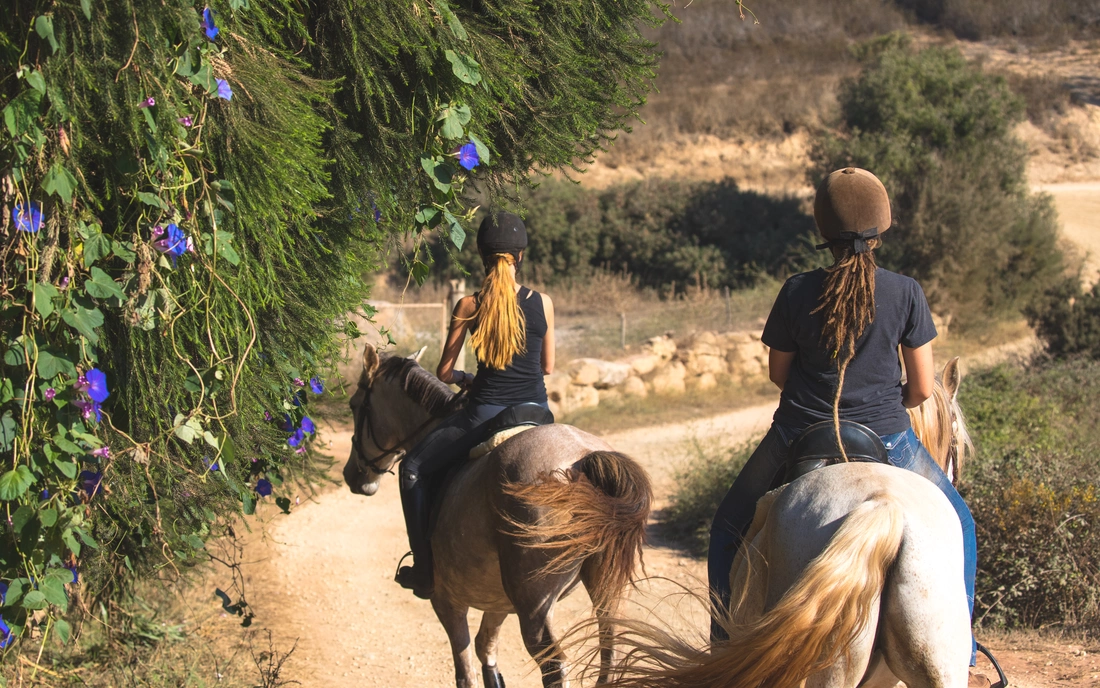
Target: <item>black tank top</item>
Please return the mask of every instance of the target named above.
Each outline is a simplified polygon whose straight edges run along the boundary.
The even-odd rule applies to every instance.
[[[511,405],[530,402],[545,403],[547,399],[541,363],[541,356],[547,327],[541,295],[525,287],[520,287],[517,297],[526,322],[526,351],[516,355],[504,370],[491,369],[478,360],[477,373],[470,392],[471,402],[477,404]],[[476,322],[469,328],[472,335],[477,326]]]

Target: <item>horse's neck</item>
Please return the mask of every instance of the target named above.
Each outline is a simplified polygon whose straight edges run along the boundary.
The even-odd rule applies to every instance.
[[[433,421],[430,413],[409,396],[397,381],[385,380],[377,385],[375,411],[379,417],[384,418],[387,428],[394,437],[400,440],[411,438],[415,434],[422,434],[418,430],[426,431],[438,425],[438,420]]]

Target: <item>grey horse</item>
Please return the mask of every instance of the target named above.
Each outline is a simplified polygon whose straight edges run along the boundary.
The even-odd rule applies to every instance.
[[[477,687],[467,616],[470,607],[485,612],[474,644],[487,688],[504,688],[495,657],[499,630],[508,614],[517,613],[526,649],[539,664],[544,686],[567,686],[566,656],[550,628],[555,604],[581,583],[592,599],[600,638],[600,683],[611,675],[613,629],[609,619],[639,566],[653,491],[643,467],[597,438],[565,424],[535,427],[506,440],[489,454],[465,463],[452,474],[438,508],[433,536],[435,591],[430,601],[451,642],[458,688]],[[351,452],[343,472],[346,483],[355,494],[374,495],[381,477],[441,419],[453,412],[462,400],[412,358],[381,355],[370,344],[363,351],[363,370],[351,404],[356,423]]]

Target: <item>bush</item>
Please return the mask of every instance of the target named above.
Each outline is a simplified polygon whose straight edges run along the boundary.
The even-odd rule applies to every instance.
[[[891,195],[894,224],[880,252],[882,265],[920,280],[934,308],[971,321],[1015,313],[1061,279],[1062,261],[1056,246],[1057,220],[1050,198],[1029,193],[1025,175],[1027,152],[1011,129],[1024,115],[1023,102],[1010,91],[1003,78],[987,75],[965,61],[960,52],[939,47],[913,52],[903,37],[889,36],[861,47],[866,66],[858,78],[845,82],[840,95],[844,136],[826,135],[813,146],[811,180],[816,185],[829,171],[850,165],[867,168],[880,177]]]
[[[1100,27],[1100,9],[1093,0],[897,0],[898,5],[913,12],[919,20],[943,27],[962,39],[979,40],[994,36],[1059,39],[1094,36]]]
[[[765,276],[781,278],[817,265],[821,256],[812,250],[814,227],[812,218],[803,212],[798,198],[774,198],[752,191],[741,190],[733,180],[696,183],[657,179],[594,191],[566,181],[549,180],[521,198],[530,240],[523,268],[537,281],[550,284],[586,279],[597,271],[625,272],[637,279],[639,286],[683,291],[688,287],[749,287]],[[459,254],[459,264],[478,278],[483,273],[473,242]],[[445,262],[443,247],[437,244],[434,252],[437,263]]]
[[[1027,310],[1028,319],[1045,346],[1048,353],[1058,358],[1081,354],[1100,360],[1100,284],[1094,285],[1090,292],[1083,293],[1078,279],[1074,278],[1049,291],[1042,300]]]
[[[1081,360],[1042,364],[1026,371],[1005,366],[965,378],[960,397],[976,446],[976,460],[968,464],[964,492],[977,524],[978,574],[975,618],[992,625],[1039,627],[1058,625],[1068,628],[1100,629],[1100,510],[1100,491],[1096,476],[1100,467],[1100,438],[1094,430],[1100,423],[1100,363]]]
[[[701,446],[697,441],[693,446],[694,455],[689,463],[675,474],[676,488],[670,499],[670,505],[659,514],[662,533],[683,546],[688,551],[698,556],[705,556],[709,545],[709,531],[717,508],[759,442],[758,438],[731,449],[719,449]]]

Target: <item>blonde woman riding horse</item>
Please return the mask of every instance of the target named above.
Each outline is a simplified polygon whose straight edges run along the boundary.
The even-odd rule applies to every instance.
[[[567,660],[550,626],[557,600],[582,584],[592,600],[601,634],[601,675],[609,675],[612,657],[610,616],[639,565],[652,494],[648,477],[640,466],[599,439],[567,425],[541,425],[512,436],[487,454],[467,460],[468,453],[501,418],[549,420],[542,375],[553,370],[553,313],[551,299],[518,285],[514,278],[526,243],[526,230],[518,217],[501,212],[483,222],[477,240],[488,273],[481,291],[457,304],[436,379],[412,359],[379,355],[371,346],[364,349],[363,370],[352,404],[356,427],[343,478],[354,493],[373,495],[381,478],[399,459],[402,500],[415,564],[399,569],[398,582],[430,601],[451,642],[459,688],[477,686],[466,615],[471,607],[485,611],[474,647],[486,688],[504,688],[496,662],[497,635],[507,615],[517,613],[526,648],[539,664],[545,686],[565,686]],[[467,332],[478,361],[477,376],[452,369]],[[468,390],[465,399],[451,392],[444,382],[454,382]]]

